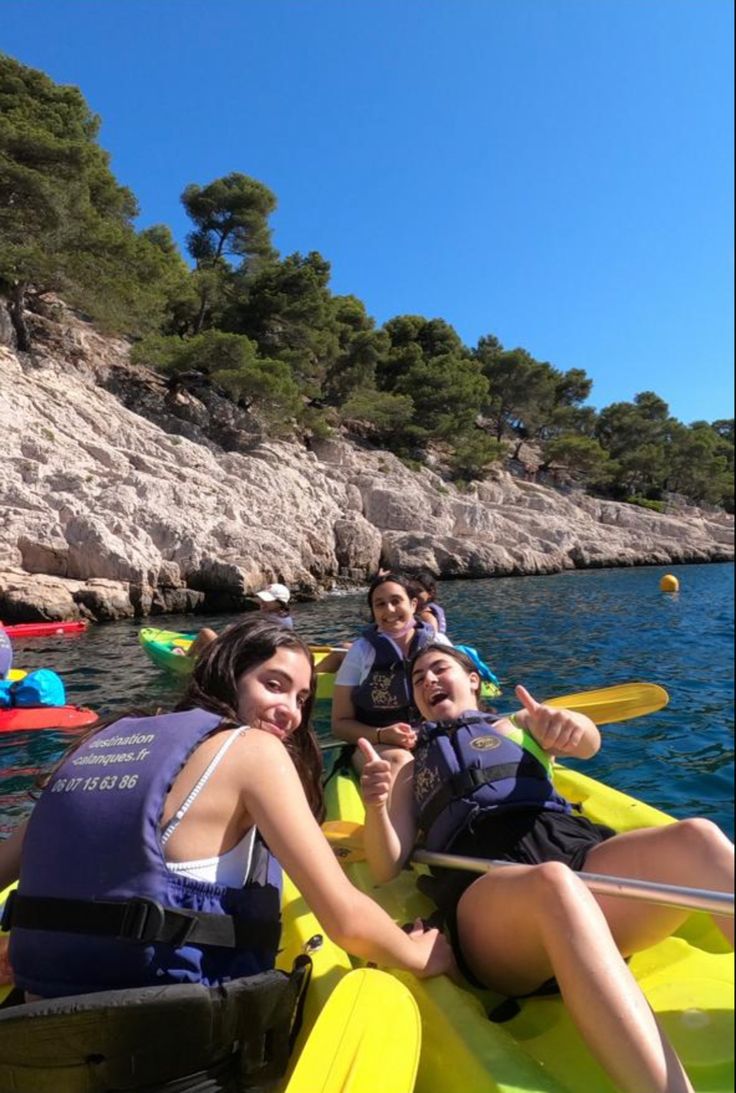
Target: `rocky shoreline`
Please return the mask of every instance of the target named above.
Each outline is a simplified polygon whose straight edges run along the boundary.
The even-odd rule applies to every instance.
[[[662,514],[532,482],[500,469],[490,478],[462,493],[428,468],[413,472],[390,453],[359,447],[339,438],[312,442],[311,448],[263,436],[256,422],[195,376],[186,386],[169,384],[157,374],[129,363],[127,342],[103,336],[57,302],[51,311],[27,316],[37,348],[31,354],[17,354],[0,305],[0,427],[6,442],[0,484],[0,618],[7,622],[85,618],[98,621],[173,612],[241,610],[262,584],[281,580],[307,599],[332,589],[365,583],[381,564],[398,567],[424,565],[444,578],[545,574],[576,568],[733,561],[735,518],[721,511],[686,508]]]

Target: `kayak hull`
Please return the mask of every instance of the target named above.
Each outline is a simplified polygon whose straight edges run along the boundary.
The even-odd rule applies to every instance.
[[[474,1093],[516,1093],[521,1090],[539,1093],[614,1093],[614,1087],[584,1046],[559,996],[543,996],[514,1002],[501,1023],[488,1018],[505,999],[491,992],[458,987],[446,979],[420,980],[401,975],[418,1002],[423,1022],[423,1044],[416,1093],[438,1093],[450,1089],[473,1089]],[[631,958],[630,967],[685,1064],[696,1090],[711,1093],[730,1093],[734,1087],[733,1036],[733,955],[708,915],[692,914],[675,935]],[[674,822],[668,816],[577,772],[560,768],[556,773],[556,786],[594,822],[605,823],[619,831]],[[366,862],[347,860],[346,870],[352,882],[378,900],[399,924],[430,915],[435,906],[417,890],[415,880],[422,867],[406,870],[388,885],[376,888]],[[337,773],[326,783],[328,818],[361,824],[365,813],[354,778]]]
[[[84,619],[63,622],[41,622],[7,625],[2,628],[11,639],[19,639],[80,633],[86,631],[88,624]]]
[[[88,708],[67,705],[59,707],[18,707],[0,710],[0,733],[5,732],[31,731],[48,729],[69,730],[81,728],[91,725],[98,720],[98,713]]]

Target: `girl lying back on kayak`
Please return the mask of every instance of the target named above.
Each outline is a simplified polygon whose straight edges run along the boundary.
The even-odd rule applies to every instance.
[[[321,831],[321,757],[309,721],[314,693],[314,667],[309,648],[291,631],[261,618],[230,626],[200,655],[186,696],[175,713],[122,718],[90,734],[57,766],[28,821],[0,846],[0,890],[20,876],[17,896],[9,915],[11,930],[10,957],[16,984],[28,996],[46,998],[172,984],[216,986],[272,969],[280,940],[280,870],[284,867],[327,933],[342,948],[363,959],[429,977],[454,966],[450,946],[436,930],[403,932],[377,904],[350,885]]]
[[[701,818],[619,835],[580,816],[554,789],[549,771],[555,755],[591,758],[601,745],[597,726],[584,715],[541,705],[521,686],[515,690],[523,708],[512,717],[484,714],[478,708],[479,677],[470,661],[457,650],[431,644],[412,660],[413,698],[422,716],[411,761],[400,769],[389,795],[391,768],[366,738],[358,742],[366,761],[360,782],[366,806],[365,850],[376,879],[383,883],[397,874],[419,841],[424,848],[519,863],[486,875],[437,869],[428,886],[445,916],[461,968],[471,980],[513,997],[531,993],[553,976],[581,1035],[620,1091],[678,1093],[692,1088],[623,958],[670,935],[688,917],[686,911],[592,894],[576,876],[578,870],[731,892],[733,888],[733,847],[715,825]],[[716,922],[733,946],[733,920],[723,919]]]

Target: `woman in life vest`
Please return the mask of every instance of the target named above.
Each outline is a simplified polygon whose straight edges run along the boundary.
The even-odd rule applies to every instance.
[[[410,723],[415,716],[409,671],[410,658],[431,641],[450,641],[436,634],[435,628],[417,618],[418,603],[409,580],[394,573],[381,573],[371,583],[367,596],[372,622],[349,649],[336,676],[332,705],[332,732],[337,738],[354,745],[362,737],[368,739],[396,771],[409,758],[417,737]],[[356,752],[355,759],[358,767],[362,766],[362,757]]]
[[[392,783],[390,766],[366,738],[358,743],[366,761],[360,783],[366,805],[365,848],[375,878],[383,883],[397,874],[419,840],[425,848],[512,862],[519,865],[480,876],[465,871],[437,870],[428,885],[446,919],[461,969],[471,980],[513,997],[532,993],[553,976],[581,1035],[620,1091],[679,1093],[693,1088],[623,958],[665,938],[685,920],[687,911],[592,894],[576,876],[578,870],[731,892],[733,888],[733,846],[712,822],[698,819],[618,835],[577,815],[551,784],[550,765],[556,755],[590,758],[601,746],[597,727],[584,715],[541,705],[521,686],[515,690],[523,708],[510,719],[478,711],[479,678],[471,662],[456,650],[432,644],[412,660],[413,697],[424,720],[418,727],[413,757]],[[733,920],[722,918],[716,923],[733,946]]]
[[[174,713],[118,719],[90,735],[57,766],[28,821],[0,846],[0,889],[21,876],[12,912],[10,957],[16,984],[30,997],[55,998],[83,993],[174,983],[215,985],[272,968],[279,942],[280,866],[288,872],[332,940],[359,958],[426,976],[446,972],[453,962],[450,948],[439,933],[418,928],[408,935],[348,881],[321,831],[320,753],[309,722],[314,691],[314,666],[308,647],[291,631],[262,618],[231,625],[200,655],[185,699]],[[73,921],[73,933],[64,932],[63,923]]]

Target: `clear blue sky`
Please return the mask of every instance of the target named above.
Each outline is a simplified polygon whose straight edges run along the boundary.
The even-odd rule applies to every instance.
[[[733,6],[730,0],[207,0],[0,0],[0,49],[62,82],[77,85],[103,121],[101,136],[119,180],[132,188],[141,203],[140,226],[166,222],[183,244],[188,225],[178,200],[184,186],[240,170],[259,179],[276,192],[275,242],[282,254],[317,249],[332,262],[334,292],[357,294],[379,323],[400,312],[446,318],[469,345],[488,332],[560,368],[583,367],[595,382],[590,402],[599,407],[654,389],[683,422],[733,416]]]

